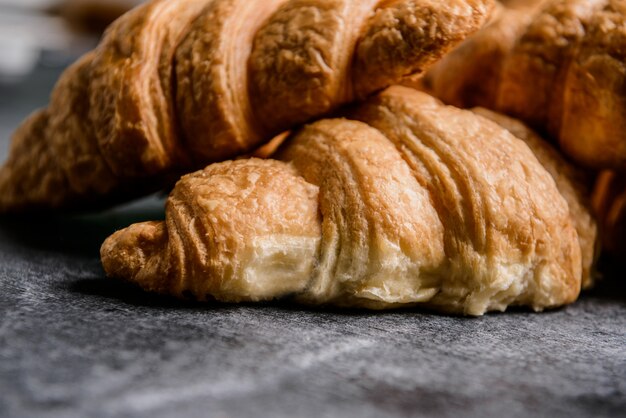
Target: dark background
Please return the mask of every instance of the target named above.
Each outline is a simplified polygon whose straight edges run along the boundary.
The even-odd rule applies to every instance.
[[[439,315],[416,310],[381,313],[303,310],[286,304],[251,305],[187,304],[143,293],[134,288],[106,278],[99,263],[99,245],[110,233],[135,221],[163,218],[162,199],[154,197],[116,210],[88,216],[57,217],[42,215],[25,219],[0,217],[0,416],[129,417],[203,416],[226,417],[317,417],[334,416],[357,417],[404,416],[447,417],[580,417],[625,417],[626,407],[626,290],[623,273],[605,263],[606,278],[594,291],[585,293],[576,304],[560,310],[538,314],[522,310],[472,319]],[[22,118],[44,103],[61,69],[44,61],[33,74],[0,86],[0,162],[6,158],[9,137]]]

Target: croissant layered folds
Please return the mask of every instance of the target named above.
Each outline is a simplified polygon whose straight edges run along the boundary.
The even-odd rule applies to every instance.
[[[426,94],[402,87],[392,87],[346,113],[348,119],[326,119],[306,126],[286,141],[274,160],[246,159],[215,164],[182,178],[167,201],[166,221],[136,224],[111,236],[102,246],[102,259],[107,275],[135,282],[147,290],[202,300],[257,301],[292,295],[303,303],[366,307],[378,309],[419,304],[443,311],[475,315],[513,305],[524,305],[539,310],[572,302],[579,294],[583,272],[589,273],[593,259],[595,232],[582,201],[568,207],[568,200],[576,201],[575,182],[568,183],[565,174],[556,183],[526,144],[499,125],[475,113],[446,106]],[[529,131],[507,118],[498,122],[531,137]],[[558,190],[565,184],[570,194],[566,200]],[[554,155],[544,151],[542,158],[550,160]],[[550,162],[557,167],[562,159]]]
[[[591,197],[592,193],[591,179],[587,172],[571,164],[554,148],[539,136],[535,132],[519,121],[483,108],[476,108],[471,111],[495,122],[526,143],[537,159],[553,178],[561,194],[567,202],[577,231],[582,251],[583,279],[583,289],[593,286],[595,273],[593,269],[599,253],[598,225],[593,213]]]
[[[492,0],[401,0],[395,1],[371,0],[152,0],[121,17],[109,27],[99,46],[66,71],[55,88],[49,106],[28,119],[15,133],[10,157],[0,172],[0,211],[15,211],[27,209],[100,207],[117,200],[144,194],[191,170],[247,152],[276,135],[310,119],[335,110],[343,104],[362,98],[409,75],[423,72],[446,51],[482,25],[492,9]]]
[[[610,168],[621,170],[626,168],[626,65],[626,0],[544,0],[533,3],[532,7],[505,8],[491,24],[464,43],[435,66],[425,80],[426,88],[448,103],[463,107],[481,106],[500,111],[521,119],[558,141],[563,151],[578,162],[592,168]]]

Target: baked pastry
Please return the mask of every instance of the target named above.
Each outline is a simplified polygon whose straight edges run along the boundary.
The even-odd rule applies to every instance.
[[[553,178],[559,191],[567,202],[570,209],[570,213],[580,241],[583,271],[582,278],[583,289],[587,289],[593,286],[596,273],[594,269],[598,257],[600,253],[600,243],[597,223],[592,206],[592,179],[586,171],[575,166],[565,159],[558,151],[531,129],[519,121],[483,108],[474,108],[472,111],[495,122],[526,143],[537,159]]]
[[[493,23],[468,40],[439,63],[424,80],[426,89],[450,104],[462,107],[482,106],[508,114],[521,119],[558,141],[563,151],[578,162],[590,168],[611,168],[622,170],[626,168],[626,91],[623,87],[626,82],[626,6],[625,0],[549,0],[538,3],[540,7],[505,9]]]
[[[571,210],[552,178],[525,143],[495,123],[472,112],[442,105],[437,99],[408,88],[392,87],[347,113],[348,119],[327,119],[310,124],[289,138],[275,156],[281,161],[252,159],[218,163],[182,178],[167,201],[166,221],[135,224],[107,238],[100,251],[106,274],[139,284],[146,290],[178,296],[234,302],[267,300],[292,294],[299,302],[383,309],[417,304],[446,312],[476,315],[514,305],[530,306],[537,311],[573,302],[580,292],[582,271],[581,247]]]
[[[69,68],[53,91],[50,105],[27,120],[15,133],[10,157],[0,172],[0,212],[40,209],[102,207],[116,201],[145,194],[185,172],[250,151],[284,131],[397,82],[406,76],[422,72],[453,46],[482,26],[492,7],[492,0],[455,0],[444,2],[433,0],[262,0],[153,0],[125,14],[110,26],[97,49]]]
[[[481,30],[471,36],[443,58],[430,69],[416,87],[420,87],[443,100],[448,104],[463,108],[469,108],[479,106],[493,109],[497,107],[499,90],[501,85],[502,69],[505,59],[511,52],[517,41],[532,19],[534,8],[513,8],[500,6],[496,10],[491,21]]]

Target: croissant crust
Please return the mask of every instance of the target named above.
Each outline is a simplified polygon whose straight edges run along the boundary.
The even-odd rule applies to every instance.
[[[543,0],[531,7],[504,8],[495,21],[462,44],[434,67],[424,81],[426,89],[448,103],[463,107],[481,106],[499,111],[521,119],[553,138],[567,155],[581,164],[591,168],[624,171],[626,167],[626,65],[626,2],[622,0]]]
[[[462,39],[479,28],[491,12],[492,0],[457,0],[442,3],[431,0],[365,1],[345,0],[152,0],[122,16],[109,27],[98,47],[69,69],[56,86],[47,109],[30,119],[13,136],[14,150],[38,149],[37,156],[30,152],[12,152],[0,173],[0,211],[18,211],[27,209],[100,207],[119,199],[142,195],[166,184],[170,178],[250,151],[284,131],[399,81],[405,76],[420,73]],[[53,176],[55,188],[48,187]],[[31,130],[35,118],[38,129]]]

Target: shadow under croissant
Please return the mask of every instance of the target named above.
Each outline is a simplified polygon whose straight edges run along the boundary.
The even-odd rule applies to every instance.
[[[456,313],[445,313],[426,306],[415,305],[382,310],[375,310],[353,307],[340,307],[332,305],[308,305],[299,303],[291,296],[269,301],[232,303],[222,302],[214,300],[198,301],[190,297],[182,299],[170,296],[147,292],[135,284],[116,279],[96,278],[78,279],[69,286],[70,291],[83,295],[121,302],[130,306],[160,309],[171,309],[185,311],[198,311],[198,312],[235,310],[244,307],[261,309],[272,308],[284,311],[325,315],[339,315],[343,317],[361,317],[394,315],[401,313],[413,315],[436,316],[441,316],[474,320],[478,320],[485,317],[466,316]],[[512,306],[505,311],[509,315],[514,314],[523,315],[534,314],[530,307]],[[543,315],[561,312],[564,307],[543,311]],[[490,312],[487,316],[499,315],[499,312]]]
[[[400,312],[427,313],[425,309],[413,308],[405,308],[392,310],[376,311],[351,307],[346,309],[333,306],[313,306],[298,304],[291,297],[270,301],[258,302],[226,303],[213,300],[200,302],[192,299],[181,299],[170,296],[147,292],[143,290],[137,285],[116,279],[100,279],[90,278],[76,280],[69,286],[69,290],[78,294],[121,302],[130,306],[180,310],[210,311],[237,309],[241,307],[252,307],[260,309],[273,308],[293,312],[303,312],[325,314],[336,314],[344,316],[366,316],[392,314]]]
[[[234,304],[227,304],[216,302],[205,303],[194,301],[177,299],[172,297],[155,294],[146,292],[137,286],[120,280],[101,278],[78,279],[69,285],[69,291],[87,296],[116,301],[132,306],[140,307],[159,308],[183,310],[219,310],[231,308],[235,306]]]
[[[623,279],[626,277],[626,266],[623,259],[622,260],[610,255],[604,255],[599,261],[597,268],[600,273],[600,278],[592,289],[583,292],[582,297],[594,298],[595,299],[616,302],[620,302],[626,305],[626,280]]]
[[[116,231],[124,228],[134,223],[150,220],[163,220],[165,217],[163,196],[159,194],[110,210],[98,213],[85,215],[68,215],[54,214],[46,215],[4,216],[0,217],[0,236],[14,243],[46,251],[68,255],[92,258],[99,257],[100,247],[106,238]]]

